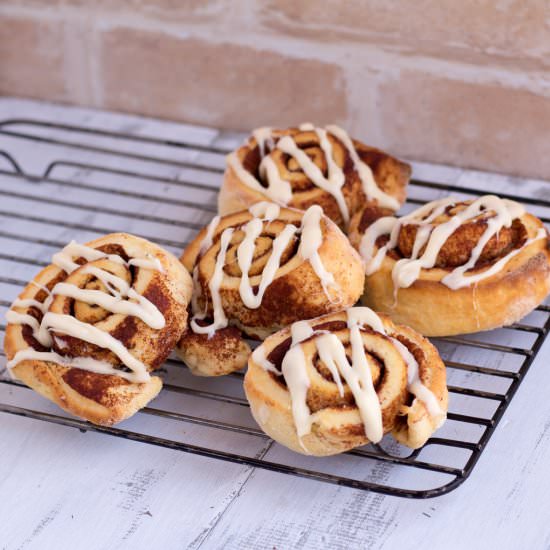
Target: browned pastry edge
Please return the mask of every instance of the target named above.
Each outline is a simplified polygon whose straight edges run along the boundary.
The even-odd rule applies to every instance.
[[[154,375],[145,383],[135,383],[113,375],[105,375],[75,368],[69,368],[54,363],[35,360],[23,360],[11,370],[12,375],[71,414],[99,425],[111,425],[130,417],[157,395],[163,385],[161,379]],[[164,273],[155,272],[144,294],[166,315],[167,326],[163,330],[154,332],[144,341],[140,341],[140,325],[144,325],[142,321],[129,316],[123,323],[118,325],[116,337],[125,345],[137,350],[142,349],[151,360],[150,369],[158,368],[170,353],[186,325],[187,315],[187,304],[190,298],[192,285],[189,275],[174,256],[146,240],[124,233],[106,235],[87,244],[95,249],[114,243],[134,249],[143,247],[161,262]],[[26,325],[8,324],[4,342],[4,350],[9,361],[18,351],[30,347],[41,348]],[[64,272],[51,264],[36,275],[33,281],[50,289],[58,282],[66,278]],[[30,282],[21,293],[18,298],[45,300],[46,293]],[[96,358],[100,356],[104,361],[111,353],[98,350],[99,355],[89,346],[82,347],[75,339],[64,338],[69,345]],[[34,309],[34,315],[38,316],[38,311]]]
[[[400,204],[404,203],[406,196],[406,189],[411,173],[410,165],[378,149],[368,146],[357,140],[352,140],[361,159],[371,168],[375,181],[381,190],[396,198]],[[229,165],[225,170],[224,178],[218,198],[218,211],[222,216],[238,211],[262,200],[270,200],[267,196],[251,188],[241,180]],[[304,210],[314,204],[319,204],[323,209],[324,213],[343,229],[345,224],[336,200],[330,194],[312,184],[300,194],[295,193],[288,206]],[[362,209],[368,204],[375,204],[377,201],[368,201],[362,189],[362,185],[346,149],[341,165],[346,177],[346,182],[343,187],[344,196],[351,215]],[[236,151],[237,157],[249,171],[258,179],[257,169],[260,159],[256,141],[252,136],[248,142]],[[302,132],[296,128],[285,130],[274,130],[276,136],[290,135],[297,136],[315,134],[309,131]],[[345,149],[337,138],[329,134],[332,141]],[[319,167],[326,169],[326,162]]]
[[[440,282],[454,267],[437,267],[422,270],[419,278],[409,288],[400,288],[395,296],[392,275],[393,266],[400,256],[388,253],[379,270],[365,278],[365,285],[361,302],[370,308],[387,313],[397,323],[407,325],[427,336],[447,336],[489,330],[513,324],[535,309],[550,293],[550,239],[547,237],[525,246],[497,273],[472,285],[454,290]],[[527,238],[533,238],[543,223],[531,214],[524,214],[519,220],[524,229],[519,232],[520,238],[515,247],[521,247]],[[369,221],[361,223],[362,214],[357,214],[351,225],[350,238],[353,245],[358,248],[365,228],[377,218],[376,210],[364,215]],[[488,269],[494,260],[489,257],[482,260],[468,275]],[[496,259],[505,256],[511,249],[507,246]],[[472,245],[470,241],[464,250],[471,250]],[[468,234],[461,236],[467,238]]]
[[[292,412],[290,395],[283,381],[254,361],[254,356],[250,356],[244,386],[253,416],[264,432],[275,440],[296,452],[321,456],[337,454],[368,443],[360,416],[352,397],[350,403],[347,389],[344,399],[332,406],[316,408],[311,388],[308,392],[308,404],[316,410],[316,417],[310,433],[302,438],[303,447],[297,435]],[[448,401],[445,367],[435,347],[426,339],[408,327],[396,325],[386,315],[380,315],[387,334],[400,340],[418,360],[421,380],[435,395],[443,412],[447,411]],[[388,411],[383,412],[384,432],[391,432],[398,441],[412,448],[420,448],[438,427],[437,421],[430,416],[424,404],[406,392]],[[267,338],[262,345],[267,358],[279,346],[283,345],[282,353],[278,353],[280,362],[286,348],[284,344],[290,339],[290,326]],[[334,326],[335,321],[340,322],[346,320],[346,312],[338,312],[308,321],[311,326],[321,330],[329,330],[338,333]],[[375,333],[380,338],[387,340],[385,336]],[[402,375],[406,377],[406,367]],[[277,362],[272,354],[271,359]]]
[[[331,220],[323,216],[321,221],[323,240],[318,252],[326,269],[332,273],[340,290],[339,300],[332,302],[328,300],[319,278],[308,261],[295,254],[279,270],[274,280],[266,290],[261,305],[256,309],[247,308],[242,301],[239,290],[239,278],[225,274],[227,283],[220,292],[224,310],[231,326],[222,333],[211,338],[203,334],[194,334],[190,328],[183,336],[176,350],[181,359],[189,366],[194,373],[206,376],[218,376],[244,368],[250,351],[249,346],[243,340],[240,332],[252,339],[264,339],[270,334],[297,320],[314,317],[352,305],[358,300],[363,287],[364,271],[359,257],[345,236]],[[199,251],[206,233],[205,227],[187,247],[180,260],[191,274],[196,262],[204,259],[208,252],[199,257]],[[246,210],[221,218],[214,235],[215,247],[223,230],[229,227],[240,227],[254,217]],[[283,225],[289,222],[299,226],[304,213],[295,209],[281,208],[278,220]],[[208,283],[211,272],[199,270],[199,282],[202,293],[209,296]],[[249,279],[253,286],[258,286],[261,275],[255,275]],[[271,221],[268,226],[273,227],[275,221]],[[211,313],[211,299],[208,306]]]

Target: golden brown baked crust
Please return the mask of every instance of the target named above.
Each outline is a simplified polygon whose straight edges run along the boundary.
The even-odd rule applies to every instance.
[[[292,199],[286,205],[304,210],[314,204],[320,205],[326,215],[334,221],[342,228],[346,226],[337,202],[331,194],[315,185],[300,168],[293,158],[277,149],[266,152],[274,161],[282,179],[290,182],[292,187]],[[380,189],[397,200],[400,205],[405,201],[406,189],[411,173],[411,166],[382,151],[364,144],[356,140],[352,140],[359,157],[371,168],[376,183]],[[362,184],[347,150],[339,139],[329,132],[328,137],[332,145],[333,159],[344,172],[345,182],[342,189],[346,204],[351,215],[368,204],[376,204],[375,200],[368,200],[363,191]],[[248,186],[238,175],[228,164],[218,199],[218,209],[220,214],[224,215],[236,212],[262,200],[270,200],[266,195]],[[292,136],[300,149],[305,151],[326,177],[327,173],[327,161],[324,153],[319,144],[319,138],[314,131],[291,128],[283,130],[273,130],[274,143],[283,136]],[[253,174],[262,184],[266,184],[258,170],[261,159],[260,149],[255,138],[251,136],[247,143],[236,151],[237,157],[248,172]]]
[[[336,383],[315,350],[315,336],[300,344],[308,365],[309,387],[307,391],[307,404],[313,417],[311,432],[299,439],[292,411],[292,400],[284,378],[266,369],[254,360],[254,354],[250,357],[244,385],[253,416],[263,431],[278,442],[297,452],[321,456],[332,455],[369,443],[359,411],[349,386],[345,383],[343,396],[339,393]],[[432,392],[440,407],[442,415],[446,414],[448,400],[445,367],[435,348],[430,342],[408,327],[396,325],[386,316],[381,316],[386,336],[367,327],[360,331],[367,355],[371,360],[371,375],[380,403],[384,433],[391,432],[398,441],[414,449],[422,446],[441,423],[445,416],[433,417],[423,402],[407,391],[407,365],[391,337],[400,341],[418,361],[420,381]],[[351,356],[346,312],[338,312],[307,321],[313,329],[334,333],[345,346],[349,361]],[[291,328],[287,327],[266,339],[261,346],[264,355],[279,371],[284,356],[290,346]]]
[[[411,226],[403,226],[396,249],[385,257],[379,270],[366,276],[362,303],[369,307],[389,314],[396,323],[405,324],[427,336],[446,336],[488,330],[513,324],[529,313],[542,302],[550,292],[550,242],[548,237],[523,245],[529,239],[534,238],[543,226],[542,222],[532,215],[526,213],[512,223],[511,228],[504,228],[486,244],[474,269],[468,271],[466,275],[474,275],[490,268],[493,264],[511,251],[519,249],[518,253],[510,259],[500,271],[469,286],[455,289],[450,288],[441,282],[456,266],[464,265],[487,225],[482,217],[460,226],[441,249],[434,268],[421,270],[419,278],[408,288],[399,288],[395,296],[392,270],[399,259],[410,256],[411,244]],[[366,229],[379,217],[388,214],[372,209],[365,213],[357,213],[350,224],[350,240],[357,249]],[[449,220],[447,215],[434,221],[434,225]]]
[[[196,375],[215,376],[225,374],[245,367],[250,348],[242,339],[241,332],[251,339],[262,339],[296,320],[314,317],[355,304],[362,291],[364,274],[359,256],[345,236],[331,220],[322,215],[320,222],[322,241],[317,253],[324,268],[334,276],[335,285],[329,289],[329,298],[311,263],[298,254],[301,236],[298,232],[283,252],[280,264],[273,280],[266,289],[259,307],[253,309],[244,305],[240,292],[241,272],[235,257],[237,248],[244,238],[242,227],[254,217],[247,209],[221,218],[213,235],[213,244],[200,255],[200,249],[207,233],[207,228],[203,229],[184,251],[181,261],[191,274],[196,268],[195,291],[198,295],[200,312],[206,308],[208,318],[203,324],[210,324],[213,312],[211,291],[209,287],[220,248],[220,237],[226,228],[235,228],[226,256],[220,292],[222,307],[231,327],[212,337],[205,334],[194,334],[190,328],[183,336],[176,351]],[[256,240],[250,272],[250,284],[257,289],[266,263],[272,252],[273,240],[290,224],[300,227],[304,213],[295,209],[281,208],[276,219],[263,222],[262,232]]]
[[[195,376],[222,376],[242,369],[246,364],[251,351],[249,346],[243,338],[239,329],[233,325],[218,330],[211,338],[203,334],[195,334],[191,328],[187,329],[178,344],[177,353]]]
[[[48,311],[71,315],[110,334],[128,348],[131,354],[145,364],[151,372],[160,367],[173,348],[186,326],[187,316],[187,304],[191,295],[192,283],[187,272],[176,258],[156,245],[138,237],[120,233],[105,236],[86,244],[92,248],[126,258],[150,256],[157,259],[163,271],[121,265],[105,259],[88,262],[82,258],[74,258],[76,263],[100,267],[125,279],[134,289],[157,307],[166,320],[165,328],[155,330],[136,317],[111,313],[98,306],[94,307],[65,296],[56,295]],[[161,379],[155,376],[144,382],[132,382],[119,376],[63,366],[53,362],[28,359],[20,362],[11,369],[12,375],[71,414],[101,425],[112,425],[129,417],[155,397],[162,387]],[[48,295],[42,287],[51,290],[58,282],[67,282],[86,289],[101,289],[102,283],[79,268],[69,275],[55,265],[50,265],[37,274],[18,297],[22,299],[33,299],[43,304]],[[73,337],[62,335],[62,348],[58,337],[53,339],[53,350],[66,357],[90,357],[108,362],[118,367],[120,360],[111,352]],[[49,352],[33,336],[32,330],[28,325],[9,323],[6,329],[4,347],[7,358],[11,361],[17,352],[30,348]],[[21,313],[27,313],[40,321],[42,314],[37,308],[15,306],[12,310]]]

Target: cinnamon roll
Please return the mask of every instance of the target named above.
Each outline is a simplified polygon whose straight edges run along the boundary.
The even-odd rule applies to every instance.
[[[445,369],[436,349],[427,340],[410,328],[396,325],[385,315],[378,315],[366,307],[356,307],[307,321],[299,321],[269,337],[254,351],[249,360],[244,386],[253,416],[261,428],[276,441],[297,452],[319,456],[332,455],[372,442],[378,443],[386,433],[391,432],[398,441],[412,448],[419,448],[445,420],[448,400]]]
[[[345,230],[354,212],[368,204],[376,205],[396,211],[405,200],[406,187],[411,171],[410,166],[379,150],[352,139],[344,130],[334,125],[323,128],[317,128],[310,124],[303,124],[298,128],[280,130],[261,128],[254,131],[248,142],[227,157],[227,167],[219,197],[219,212],[223,215],[241,210],[259,201],[268,200],[304,210],[316,203],[323,208],[324,213]]]
[[[99,425],[111,425],[129,417],[158,394],[162,385],[160,378],[149,373],[161,366],[186,328],[188,302],[191,298],[192,284],[190,276],[176,258],[156,245],[138,237],[121,233],[108,235],[83,245],[72,242],[53,256],[51,265],[42,270],[25,288],[6,315],[7,325],[4,346],[11,374],[70,413]]]
[[[362,300],[365,305],[389,314],[395,322],[407,324],[427,336],[443,336],[487,330],[515,323],[541,303],[550,291],[550,253],[549,236],[541,221],[528,213],[516,202],[489,195],[474,200],[459,201],[451,197],[431,202],[398,219],[372,207],[356,215],[351,223],[350,240],[360,251],[366,266],[365,288]]]
[[[362,292],[364,273],[360,258],[345,236],[333,222],[323,214],[320,206],[312,206],[306,211],[284,208],[274,203],[260,202],[246,210],[223,217],[215,217],[207,228],[203,229],[185,251],[181,259],[186,268],[193,274],[194,289],[190,327],[178,345],[178,354],[195,374],[209,376],[222,375],[243,368],[246,364],[250,349],[243,336],[254,339],[261,339],[295,321],[316,316],[350,306],[356,302]]]

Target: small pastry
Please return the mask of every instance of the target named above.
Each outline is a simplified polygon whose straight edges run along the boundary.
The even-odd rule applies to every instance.
[[[307,321],[299,321],[269,337],[254,351],[249,360],[244,386],[253,416],[263,431],[276,441],[297,452],[319,456],[334,455],[371,442],[377,444],[388,431],[401,443],[412,448],[420,448],[445,420],[448,400],[445,367],[434,346],[412,329],[394,324],[387,316],[377,314],[365,307],[356,307]]]
[[[387,312],[395,322],[408,325],[427,336],[443,336],[482,331],[513,324],[533,310],[550,293],[550,259],[549,236],[541,221],[528,213],[516,202],[488,194],[475,200],[462,201],[446,198],[431,202],[399,219],[373,207],[355,215],[350,227],[350,240],[359,250],[364,260],[367,273],[362,303],[379,311]]]
[[[259,201],[270,200],[279,204],[304,210],[316,203],[323,208],[324,213],[345,230],[354,212],[368,205],[376,205],[396,211],[405,201],[406,188],[411,172],[410,166],[379,150],[352,139],[344,130],[334,125],[324,128],[317,128],[310,124],[303,124],[298,128],[280,130],[261,128],[254,131],[247,143],[227,156],[227,167],[219,197],[218,207],[221,216],[241,210]]]
[[[241,335],[254,339],[263,339],[280,328],[300,319],[312,317],[353,305],[362,293],[364,273],[360,258],[345,236],[333,222],[323,214],[320,206],[312,206],[306,212],[281,207],[273,203],[261,202],[254,205],[248,210],[222,217],[215,217],[207,228],[203,229],[185,251],[181,260],[193,276],[194,286],[190,327],[178,345],[178,353],[194,374],[208,376],[222,375],[245,367],[251,349]]]
[[[187,307],[192,291],[192,280],[177,258],[147,240],[120,233],[108,235],[83,245],[72,242],[53,256],[51,265],[42,270],[25,288],[6,315],[8,322],[4,344],[10,374],[70,413],[100,425],[111,425],[130,417],[158,394],[162,385],[161,378],[149,375],[164,362],[185,329],[187,320]]]

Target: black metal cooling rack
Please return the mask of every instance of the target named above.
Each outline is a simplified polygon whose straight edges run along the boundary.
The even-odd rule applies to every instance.
[[[136,415],[131,427],[101,427],[70,417],[55,409],[51,412],[0,399],[1,412],[94,432],[348,487],[404,497],[426,498],[444,494],[456,488],[470,475],[542,345],[550,328],[550,306],[542,305],[522,323],[483,335],[437,339],[436,343],[448,368],[451,400],[447,431],[431,438],[423,448],[412,452],[388,442],[351,451],[336,459],[315,459],[296,455],[274,444],[250,420],[247,403],[242,394],[225,391],[219,380],[198,387],[181,363],[170,359],[165,366],[170,377],[162,393],[205,402],[218,412],[217,405],[240,409],[242,421],[236,421],[234,414],[193,414],[168,406],[148,406]],[[15,220],[92,234],[114,232],[125,228],[44,216],[36,205],[43,204],[82,212],[84,221],[89,214],[105,214],[171,227],[173,236],[186,235],[187,239],[142,235],[179,252],[193,233],[205,224],[216,210],[214,199],[223,168],[223,155],[229,151],[226,147],[200,144],[196,140],[176,141],[80,126],[28,119],[12,119],[0,122],[0,206],[0,238],[18,247],[39,245],[56,249],[67,243],[48,237],[47,230],[40,237],[19,231]],[[0,252],[0,261],[4,262],[0,278],[0,308],[7,309],[17,290],[28,282],[5,272],[12,266],[42,267],[50,263],[48,254],[38,259]],[[472,196],[490,193],[490,189],[471,188],[432,181],[412,179],[409,204],[419,204],[432,199],[438,194],[452,192]],[[156,433],[143,433],[138,424],[143,416],[210,429],[206,438],[164,437]],[[37,146],[47,146],[54,156],[38,174],[22,168]],[[107,186],[73,175],[81,172],[132,180],[148,184],[134,187]],[[157,171],[134,167],[143,162],[151,166],[167,166],[199,174],[210,174],[212,182],[201,183],[201,178],[160,175]],[[257,453],[238,453],[230,439],[215,437],[221,431],[229,437],[244,437],[261,440],[262,444]],[[499,193],[540,209],[543,221],[549,223],[550,201],[526,196]],[[185,219],[155,213],[159,204],[189,208],[194,215]],[[64,190],[97,193],[105,199],[98,204],[64,198]],[[23,401],[30,390],[16,381],[1,378],[0,385],[20,394]],[[17,160],[10,148],[2,146],[2,138],[23,142],[24,158]],[[27,208],[16,212],[3,205],[8,198],[25,201]],[[117,161],[108,163],[78,159],[78,151]],[[177,198],[164,196],[161,189],[166,185],[174,186],[182,191]],[[138,200],[144,206],[137,211],[124,210],[124,200]],[[153,146],[161,155],[136,153],[137,146]],[[52,194],[36,193],[41,187],[52,184],[58,191]],[[192,197],[196,191],[212,192],[210,200]],[[239,385],[243,374],[237,373],[227,379]],[[60,172],[73,172],[69,177],[55,176]],[[109,146],[100,143],[104,137]]]

